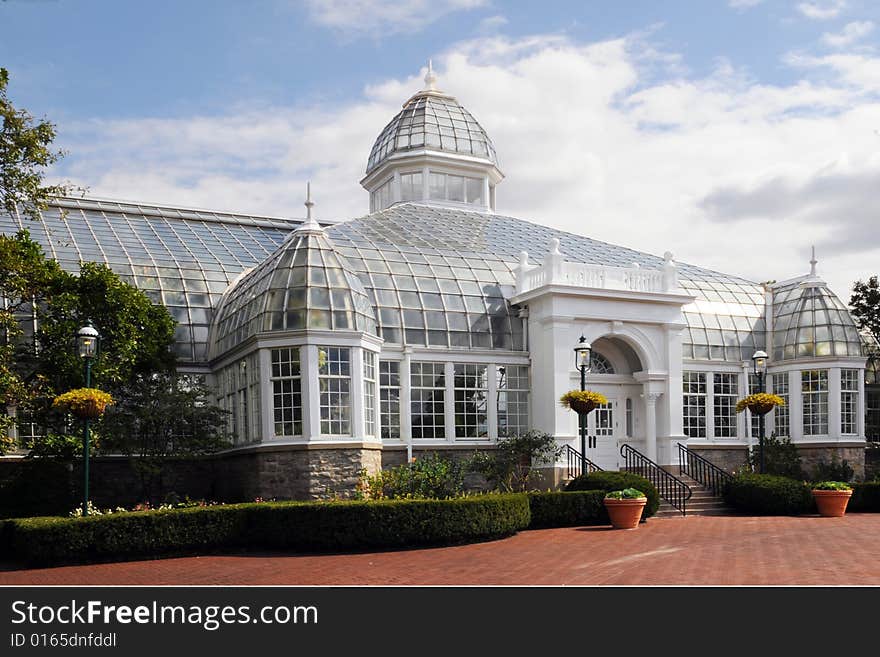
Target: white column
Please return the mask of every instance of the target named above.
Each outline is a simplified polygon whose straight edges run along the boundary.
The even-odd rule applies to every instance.
[[[712,371],[705,372],[706,388],[706,441],[714,441],[715,437],[714,426],[714,375]]]
[[[423,181],[423,189],[422,196],[423,200],[429,200],[429,170],[427,166],[422,169]]]
[[[803,404],[801,374],[800,370],[793,370],[788,372],[789,380],[789,402],[790,436],[793,443],[802,440],[804,436],[803,429]]]
[[[498,437],[498,421],[497,412],[498,408],[497,399],[497,372],[498,366],[490,363],[487,367],[488,384],[487,389],[488,396],[487,405],[488,433],[490,440],[496,441]]]
[[[402,199],[402,193],[400,171],[395,169],[393,175],[391,193],[392,191],[392,202],[401,201]]]
[[[657,427],[656,402],[660,398],[661,393],[649,391],[648,385],[645,383],[643,396],[645,404],[645,417],[646,421],[645,425],[646,439],[646,456],[653,461],[657,463]]]
[[[364,401],[363,362],[363,348],[350,348],[351,359],[350,363],[351,387],[351,437],[358,440],[365,440],[366,433]]]
[[[484,176],[482,180],[483,180],[483,185],[482,196],[483,204],[486,208],[490,208],[490,201],[489,192],[490,192],[488,176]]]
[[[404,350],[403,359],[400,365],[400,424],[401,438],[407,442],[407,462],[410,462],[412,457],[412,426],[411,403],[411,362],[412,348],[407,346]]]
[[[858,437],[861,441],[865,439],[866,425],[865,427],[866,416],[865,369],[858,369],[858,389],[857,420],[857,427]]]
[[[445,414],[445,435],[447,442],[455,442],[455,420],[454,397],[454,364],[451,362],[444,363],[445,387],[445,402],[444,406]]]
[[[841,439],[841,371],[839,367],[829,368],[828,375],[828,434],[829,438]]]
[[[314,345],[306,345],[301,348],[301,382],[303,410],[303,437],[308,440],[316,440],[320,438],[320,401],[318,377],[318,347]]]
[[[258,352],[260,376],[260,389],[261,393],[259,402],[261,406],[261,442],[269,440],[275,437],[274,430],[274,388],[271,379],[272,374],[271,365],[271,350],[267,349],[260,349]]]

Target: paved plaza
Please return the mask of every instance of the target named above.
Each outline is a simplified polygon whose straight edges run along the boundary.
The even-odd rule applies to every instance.
[[[880,514],[849,514],[842,518],[721,516],[651,519],[636,530],[622,531],[603,526],[526,531],[504,540],[442,548],[331,555],[237,554],[28,570],[0,570],[0,584],[133,585],[656,585],[880,585],[880,561],[876,558],[880,537]]]

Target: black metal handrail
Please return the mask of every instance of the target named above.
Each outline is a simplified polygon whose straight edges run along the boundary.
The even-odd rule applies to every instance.
[[[679,442],[679,462],[680,472],[690,477],[710,489],[715,496],[721,496],[726,482],[732,479],[732,475],[691,450]]]
[[[682,515],[686,515],[686,505],[692,494],[690,487],[684,482],[673,475],[643,454],[628,444],[622,444],[620,451],[625,463],[625,470],[646,478],[656,487],[660,496],[673,507],[681,511]]]
[[[603,469],[574,449],[570,445],[566,445],[564,451],[567,461],[567,472],[568,478],[573,478],[578,476],[586,470],[589,473],[600,471]]]

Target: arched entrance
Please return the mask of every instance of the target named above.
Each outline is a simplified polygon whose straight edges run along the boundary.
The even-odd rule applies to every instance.
[[[593,359],[591,371],[586,376],[586,388],[603,394],[608,400],[608,404],[598,408],[588,415],[587,430],[587,457],[604,470],[619,470],[620,447],[623,443],[636,444],[643,442],[645,437],[645,417],[643,399],[643,386],[634,376],[643,370],[642,358],[628,342],[616,336],[604,336],[592,341]],[[573,387],[580,387],[579,379]]]

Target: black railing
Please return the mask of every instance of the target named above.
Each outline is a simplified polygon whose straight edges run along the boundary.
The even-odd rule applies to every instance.
[[[603,470],[590,460],[586,458],[579,452],[574,449],[569,445],[566,445],[564,451],[567,462],[567,474],[568,478],[573,478],[578,476],[585,471],[589,473]]]
[[[726,482],[732,479],[732,475],[717,466],[698,454],[689,449],[684,444],[678,443],[680,472],[690,477],[706,487],[716,496],[721,496]]]
[[[640,452],[625,443],[621,448],[620,452],[625,464],[625,470],[646,478],[656,487],[661,498],[685,515],[687,500],[691,498],[692,492],[689,486]]]

